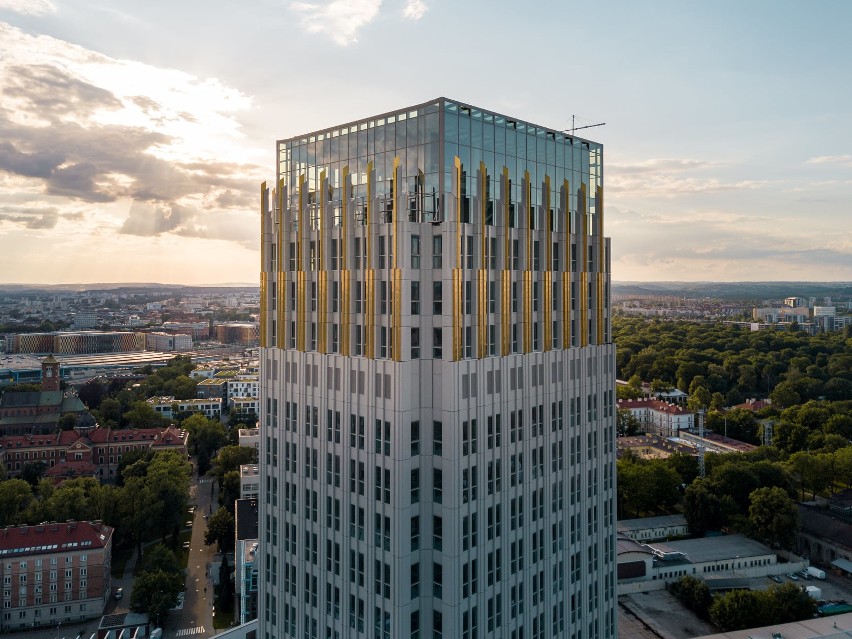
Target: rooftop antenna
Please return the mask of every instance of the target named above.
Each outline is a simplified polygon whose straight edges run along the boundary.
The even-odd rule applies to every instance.
[[[575,125],[575,120],[577,116],[572,113],[572,127],[569,129],[560,132],[566,133],[570,132],[572,136],[576,130],[591,128],[600,126],[604,126],[606,124],[605,122],[577,127]]]

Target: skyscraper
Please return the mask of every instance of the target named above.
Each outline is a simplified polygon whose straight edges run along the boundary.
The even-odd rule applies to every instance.
[[[440,97],[430,102],[277,142],[276,187],[262,186],[261,365],[261,550],[260,637],[332,638],[594,638],[615,636],[614,473],[614,353],[610,325],[610,249],[603,232],[602,146],[593,142]]]

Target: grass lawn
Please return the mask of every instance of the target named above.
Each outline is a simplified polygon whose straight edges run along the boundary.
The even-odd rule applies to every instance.
[[[133,548],[118,548],[120,549],[113,549],[111,569],[111,575],[115,578],[122,578],[124,573],[125,567],[133,552]]]
[[[222,629],[230,627],[234,620],[234,611],[224,611],[218,608],[214,611],[213,622],[214,629]]]

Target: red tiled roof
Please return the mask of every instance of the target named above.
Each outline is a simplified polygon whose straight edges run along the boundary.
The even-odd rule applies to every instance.
[[[67,460],[58,463],[48,469],[44,473],[46,477],[77,477],[94,476],[97,472],[98,468],[93,463],[83,460]]]
[[[57,446],[60,441],[59,435],[55,434],[46,434],[44,435],[38,435],[8,436],[0,438],[0,446],[9,450],[14,449],[35,448],[49,446]],[[74,432],[72,431],[63,431],[66,432]]]
[[[71,550],[81,551],[88,548],[99,549],[110,543],[113,529],[106,525],[89,522],[71,522],[67,523],[42,524],[35,526],[23,526],[0,529],[0,557],[18,555],[41,554],[67,552]]]
[[[646,408],[660,412],[664,412],[670,414],[693,414],[692,411],[687,410],[678,405],[663,401],[654,399],[627,399],[625,400],[618,400],[617,407],[621,409],[631,409]]]

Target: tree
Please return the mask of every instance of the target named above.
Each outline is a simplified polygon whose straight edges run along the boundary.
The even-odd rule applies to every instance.
[[[641,424],[638,419],[634,416],[630,410],[626,409],[617,409],[616,422],[618,436],[635,436],[641,429]]]
[[[131,409],[123,415],[124,421],[135,428],[162,428],[168,425],[168,420],[154,410],[152,406],[146,402],[142,401],[133,402]]]
[[[776,487],[764,487],[753,491],[750,496],[749,521],[752,530],[752,534],[756,539],[765,540],[773,547],[780,546],[786,548],[792,547],[799,524],[798,510],[795,503],[784,490]]]
[[[765,615],[762,597],[756,591],[740,590],[735,590],[716,597],[710,607],[709,612],[709,618],[713,623],[724,631],[738,630],[762,625]]]
[[[817,603],[804,589],[791,582],[786,582],[782,584],[774,584],[767,590],[767,616],[771,623],[776,624],[793,622],[814,617],[817,611]]]
[[[181,454],[176,451],[161,451],[154,455],[147,469],[146,488],[152,500],[152,507],[150,513],[151,525],[160,532],[163,543],[165,543],[166,536],[170,531],[176,534],[184,520],[188,501],[191,472],[191,466]]]
[[[257,463],[257,449],[252,447],[226,446],[221,449],[216,457],[213,461],[213,473],[217,478],[221,489],[225,474],[230,471],[239,470],[240,465]]]
[[[77,423],[77,416],[71,413],[67,413],[60,417],[57,423],[57,430],[64,431],[73,430]]]
[[[240,472],[236,470],[226,472],[224,476],[220,495],[221,503],[230,510],[234,510],[235,501],[240,497]]]
[[[170,574],[182,574],[183,570],[174,552],[163,544],[157,544],[147,550],[144,556],[144,571],[161,571]]]
[[[701,579],[688,575],[683,575],[672,587],[672,592],[683,602],[686,607],[695,612],[698,617],[706,619],[712,600],[710,590],[706,583]]]
[[[724,523],[721,500],[714,490],[711,483],[704,479],[697,479],[685,489],[683,501],[683,512],[691,533],[696,536],[702,536],[709,530],[719,530]]]
[[[216,543],[220,552],[224,552],[225,548],[232,544],[235,532],[235,523],[233,514],[226,508],[220,508],[209,518],[207,528],[204,538],[205,544],[209,545]]]
[[[778,384],[770,394],[773,405],[781,408],[785,408],[800,403],[801,399],[799,394],[796,391],[793,382],[785,381]]]
[[[157,624],[161,626],[161,617],[169,610],[177,605],[178,595],[184,588],[183,578],[181,574],[167,572],[160,569],[146,571],[136,577],[131,595],[130,604],[131,609],[135,612],[147,613],[150,617],[157,620]]]
[[[27,482],[20,479],[8,479],[0,483],[0,527],[19,525],[22,521],[23,515],[29,507],[34,497],[31,486]]]
[[[36,487],[43,476],[47,468],[46,463],[40,461],[34,462],[26,463],[22,469],[21,478],[32,486],[33,488]]]

